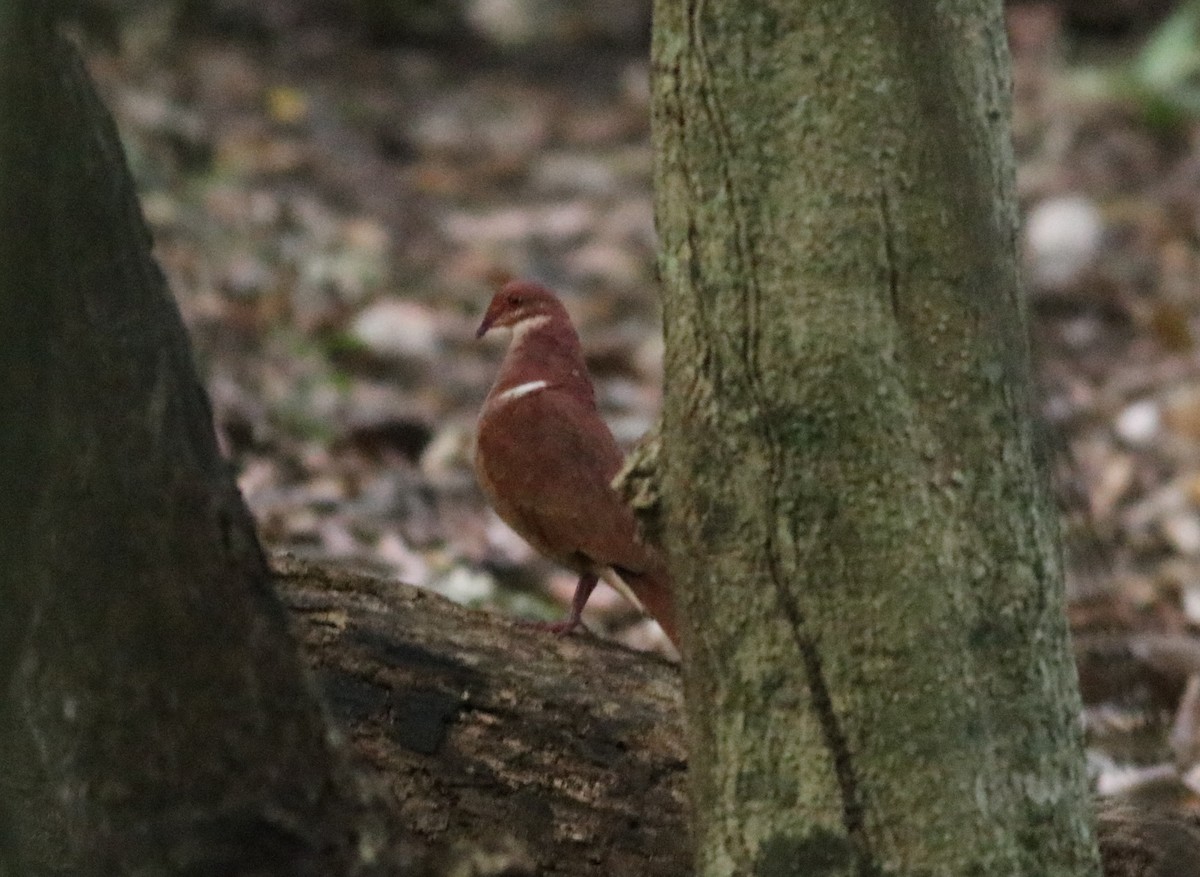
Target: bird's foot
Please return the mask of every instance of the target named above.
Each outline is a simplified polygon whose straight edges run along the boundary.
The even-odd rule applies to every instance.
[[[595,573],[583,573],[580,578],[573,596],[570,611],[566,619],[556,622],[543,622],[533,621],[526,624],[537,629],[551,632],[561,637],[569,634],[578,628],[586,629],[582,623],[582,613],[589,597],[597,584],[598,578]]]

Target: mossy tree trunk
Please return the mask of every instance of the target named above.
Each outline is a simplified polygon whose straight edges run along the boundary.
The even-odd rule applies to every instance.
[[[809,0],[658,0],[654,35],[656,183],[667,340],[663,467],[668,542],[680,588],[693,812],[700,874],[1092,875],[1098,872],[1077,717],[1079,706],[1063,611],[1057,523],[1038,462],[1032,425],[1025,309],[1016,272],[1016,221],[1009,133],[1009,70],[1000,0]]]

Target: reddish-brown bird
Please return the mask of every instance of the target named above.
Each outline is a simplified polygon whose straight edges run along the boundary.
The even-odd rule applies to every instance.
[[[568,619],[551,627],[562,634],[580,626],[582,610],[599,579],[632,592],[677,646],[670,576],[662,556],[638,539],[633,513],[610,486],[624,459],[607,425],[599,414],[578,337],[566,310],[552,291],[534,282],[511,281],[495,294],[476,334],[481,337],[493,328],[512,328],[510,346],[480,414],[474,463],[477,477],[500,517],[540,553],[580,575]]]

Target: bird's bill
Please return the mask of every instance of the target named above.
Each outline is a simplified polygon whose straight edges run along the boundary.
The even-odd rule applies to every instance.
[[[480,339],[493,328],[508,325],[504,318],[509,315],[507,303],[503,295],[497,294],[492,299],[480,325],[476,332],[476,338]]]
[[[485,314],[475,334],[476,339],[482,338],[491,329],[495,326],[499,317],[501,316],[503,308],[498,301],[498,297],[493,297]]]

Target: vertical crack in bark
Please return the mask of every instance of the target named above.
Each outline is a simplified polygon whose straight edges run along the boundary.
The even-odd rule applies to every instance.
[[[781,607],[785,614],[800,653],[808,683],[811,703],[820,725],[823,741],[830,754],[842,802],[842,817],[843,825],[857,852],[860,877],[876,877],[881,871],[866,833],[862,790],[850,746],[840,720],[833,705],[830,690],[824,674],[819,648],[813,638],[805,629],[806,625],[803,613],[789,596],[779,573],[775,553],[771,551],[771,574]]]
[[[724,191],[729,208],[728,218],[733,232],[732,250],[735,264],[734,274],[747,278],[747,294],[742,301],[743,333],[732,333],[743,340],[741,357],[747,364],[747,381],[755,392],[756,401],[761,400],[761,393],[753,385],[758,372],[759,326],[758,313],[761,296],[746,221],[734,182],[728,172],[733,160],[732,136],[724,109],[714,88],[715,74],[705,43],[702,21],[705,0],[691,0],[687,15],[690,43],[695,49],[700,70],[697,79],[697,87],[702,107],[711,126],[720,159],[720,188]]]
[[[758,354],[761,347],[759,312],[763,302],[746,218],[729,170],[734,158],[733,139],[724,108],[714,88],[715,71],[705,44],[702,19],[705,0],[690,0],[686,13],[689,43],[695,49],[700,69],[696,82],[703,110],[711,126],[720,161],[721,185],[727,193],[733,238],[734,273],[746,279],[746,294],[743,300],[744,357],[749,396],[766,440],[771,470],[781,474],[786,463],[783,443],[770,419],[762,416],[768,397],[761,384]],[[832,701],[829,685],[824,673],[819,647],[808,630],[804,614],[788,592],[788,579],[781,567],[774,527],[769,526],[764,536],[768,570],[775,595],[792,631],[801,656],[813,710],[817,716],[825,746],[829,752],[841,799],[843,826],[856,853],[859,877],[876,877],[881,871],[865,829],[862,790],[849,743]],[[885,244],[892,273],[890,277],[894,308],[899,305],[895,297],[897,284],[885,203]],[[766,492],[768,522],[778,520],[780,504],[776,491]]]
[[[893,315],[898,321],[901,317],[900,304],[899,274],[891,216],[890,203],[886,185],[881,181],[880,188],[880,203],[881,225],[883,233],[884,256],[891,307]]]

